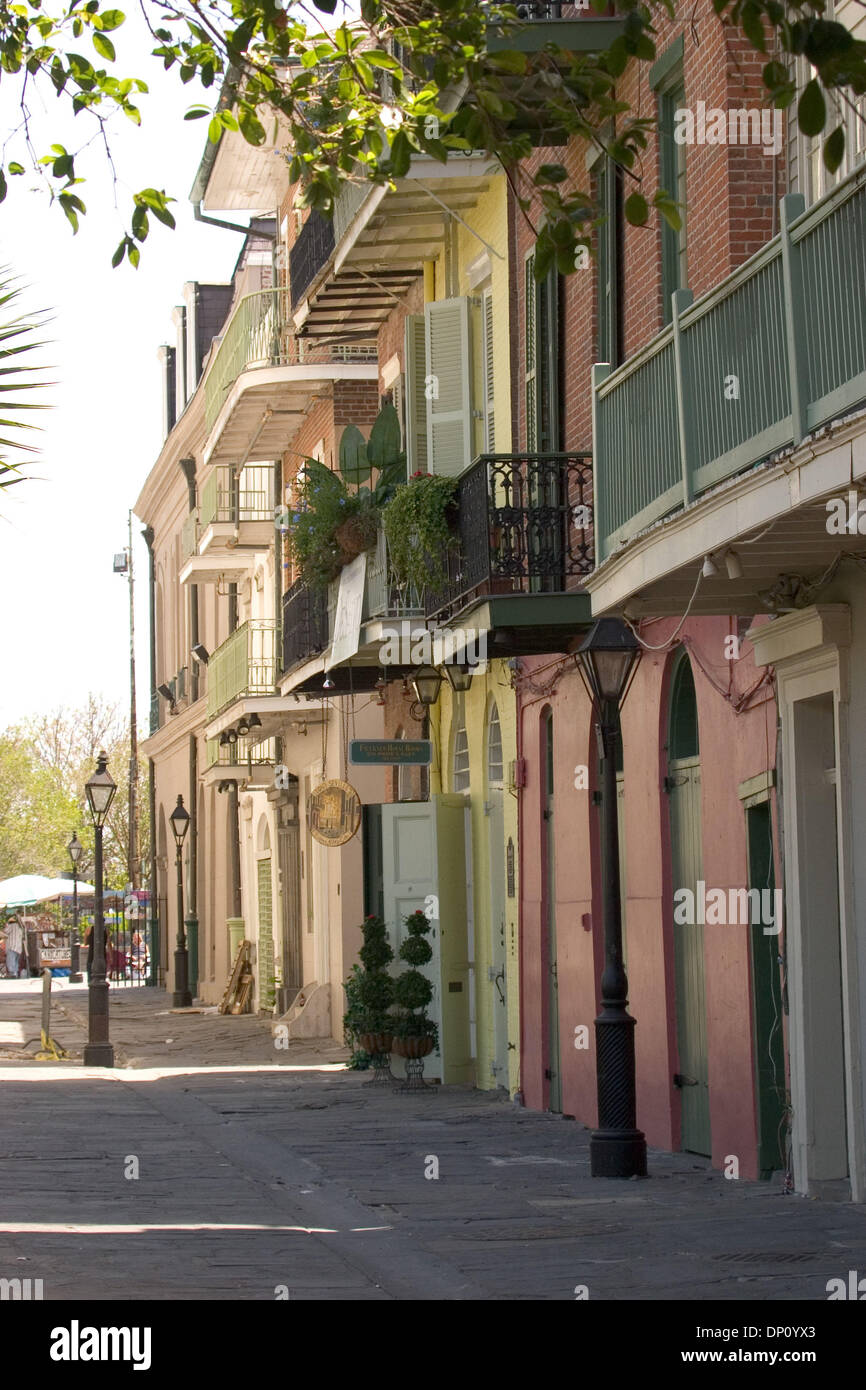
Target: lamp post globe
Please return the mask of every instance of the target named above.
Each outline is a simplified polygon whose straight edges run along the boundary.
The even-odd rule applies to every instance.
[[[75,830],[67,847],[72,865],[73,879],[73,924],[70,954],[70,983],[81,983],[83,978],[80,972],[79,916],[78,901],[78,878],[79,866],[83,853],[83,846],[77,836]]]
[[[108,983],[106,972],[106,951],[103,897],[103,830],[116,790],[116,785],[107,769],[107,754],[101,750],[97,757],[97,767],[85,785],[85,791],[94,827],[95,847],[95,867],[94,871],[95,909],[91,937],[92,963],[89,967],[88,994],[88,1042],[84,1050],[84,1065],[114,1067],[114,1050],[109,1038]]]
[[[620,729],[620,712],[640,660],[641,647],[631,629],[616,618],[599,619],[577,652],[579,667],[596,716],[603,765],[602,784],[602,828],[603,912],[605,962],[601,982],[601,1010],[595,1021],[597,1070],[598,1126],[589,1139],[591,1176],[622,1178],[647,1175],[646,1139],[636,1125],[635,1019],[628,1014],[628,985],[622,950],[622,910],[620,890],[618,808],[616,776],[616,752]]]
[[[175,989],[173,995],[173,1006],[177,1008],[187,1008],[192,1006],[192,998],[189,983],[189,964],[184,917],[182,851],[191,816],[184,806],[182,795],[178,795],[176,807],[169,818],[176,847],[177,893],[177,915],[178,919],[175,955]]]

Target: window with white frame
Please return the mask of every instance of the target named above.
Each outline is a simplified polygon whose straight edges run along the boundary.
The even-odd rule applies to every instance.
[[[489,787],[500,787],[503,782],[503,760],[501,728],[497,704],[493,702],[491,706],[488,719],[487,742],[487,761],[488,781]]]
[[[469,748],[466,726],[464,704],[461,696],[455,702],[453,714],[454,725],[452,763],[452,783],[454,792],[464,792],[470,789],[470,771]]]

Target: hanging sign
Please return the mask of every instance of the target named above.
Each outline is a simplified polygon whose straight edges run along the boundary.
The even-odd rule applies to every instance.
[[[344,662],[357,653],[359,647],[366,572],[366,553],[362,553],[341,570],[331,647],[326,669],[330,670]]]
[[[361,804],[359,794],[349,783],[336,779],[322,783],[312,792],[308,800],[308,821],[310,832],[319,843],[330,846],[339,846],[349,841],[358,831],[361,821]]]
[[[371,740],[363,739],[354,739],[349,742],[349,763],[356,765],[404,765],[429,766],[432,762],[432,742],[428,740],[388,739]]]

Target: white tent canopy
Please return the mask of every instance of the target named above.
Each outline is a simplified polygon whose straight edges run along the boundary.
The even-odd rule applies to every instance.
[[[38,875],[20,875],[0,882],[0,907],[17,907],[55,900],[60,897],[71,896],[74,890],[74,883],[72,879],[51,879]],[[83,895],[92,895],[95,891],[94,886],[78,881],[78,892]]]

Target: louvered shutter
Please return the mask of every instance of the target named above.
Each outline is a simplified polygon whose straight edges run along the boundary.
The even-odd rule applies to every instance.
[[[420,315],[409,315],[405,321],[404,379],[405,391],[404,399],[405,415],[405,447],[407,458],[407,477],[418,471],[426,472],[428,468],[427,427],[427,401],[425,395],[426,358],[424,317]]]
[[[524,346],[526,445],[528,453],[536,452],[538,448],[538,391],[537,368],[537,315],[538,293],[534,275],[535,258],[533,252],[525,260],[525,329]]]
[[[483,292],[482,301],[483,329],[483,378],[484,400],[484,450],[489,453],[495,452],[494,367],[494,348],[493,303],[492,290],[488,289]]]
[[[425,308],[427,403],[427,456],[430,473],[456,477],[469,466],[472,460],[472,426],[469,309],[468,297],[431,302]]]

